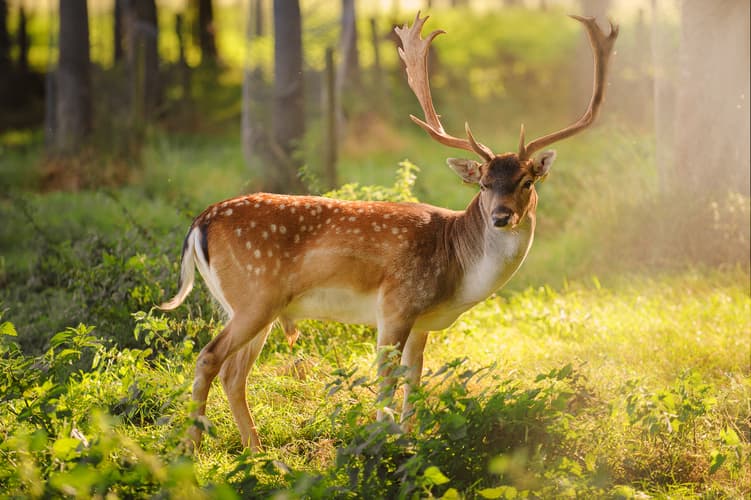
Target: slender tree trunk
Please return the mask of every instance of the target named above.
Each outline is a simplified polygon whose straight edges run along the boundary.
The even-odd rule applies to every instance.
[[[301,23],[299,0],[274,0],[274,40],[275,74],[273,104],[271,152],[274,160],[267,171],[265,182],[268,189],[280,192],[297,191],[301,186],[297,173],[296,166],[305,163],[299,159],[305,129],[305,119]]]
[[[162,102],[162,96],[159,69],[158,42],[158,28],[156,4],[154,0],[129,0],[127,9],[129,49],[128,60],[131,75],[133,111],[138,120],[146,120],[155,116]]]
[[[202,56],[201,63],[215,63],[217,59],[217,49],[215,39],[215,29],[212,0],[198,0],[198,16],[199,42]]]
[[[339,70],[337,76],[337,85],[340,93],[350,88],[354,88],[359,87],[360,79],[359,50],[358,50],[355,3],[355,0],[342,0],[341,34],[340,39],[341,60]]]
[[[679,190],[689,193],[712,193],[723,194],[730,190],[749,195],[749,77],[751,56],[749,52],[749,8],[747,0],[717,0],[710,2],[699,0],[682,0],[682,31],[679,59],[683,62],[679,78],[677,111],[675,116],[676,138],[673,182]]]
[[[29,70],[29,66],[28,55],[30,42],[27,30],[27,19],[24,7],[22,5],[19,9],[19,15],[17,35],[17,44],[19,52],[17,63],[18,73],[25,76]]]
[[[0,74],[8,75],[11,68],[11,40],[8,28],[8,5],[6,0],[0,0]]]
[[[113,60],[116,65],[123,61],[124,55],[124,5],[127,0],[115,0],[113,10]]]
[[[60,0],[59,61],[55,79],[56,97],[55,121],[56,125],[54,144],[54,152],[61,153],[73,152],[82,145],[92,127],[92,105],[90,67],[88,15],[86,0]]]

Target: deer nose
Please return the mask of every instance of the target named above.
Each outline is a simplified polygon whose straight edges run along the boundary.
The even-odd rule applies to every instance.
[[[510,221],[512,216],[512,212],[503,208],[502,210],[497,210],[493,212],[492,216],[492,220],[494,227],[499,228],[504,227],[508,225]]]

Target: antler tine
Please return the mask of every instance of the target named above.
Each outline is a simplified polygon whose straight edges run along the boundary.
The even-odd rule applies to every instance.
[[[488,160],[492,159],[494,155],[488,147],[478,143],[467,129],[469,139],[461,139],[447,134],[434,107],[430,90],[428,71],[428,53],[429,47],[435,37],[446,32],[442,30],[435,30],[423,39],[421,33],[423,27],[429,16],[421,18],[419,10],[411,28],[406,24],[402,27],[396,27],[394,31],[401,40],[402,46],[398,52],[406,67],[409,85],[419,102],[425,117],[424,121],[414,115],[410,115],[411,119],[431,136],[435,140],[447,146],[474,152]]]
[[[593,53],[594,65],[594,72],[593,93],[588,108],[580,118],[574,123],[565,128],[534,140],[525,146],[523,125],[520,137],[520,142],[518,155],[520,159],[527,159],[535,152],[553,143],[569,137],[590,126],[596,118],[604,98],[606,83],[605,83],[610,56],[619,32],[619,26],[610,21],[610,34],[606,35],[597,25],[595,18],[571,15],[572,18],[580,22],[585,26]]]

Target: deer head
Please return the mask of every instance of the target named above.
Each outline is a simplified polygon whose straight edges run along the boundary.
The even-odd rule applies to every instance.
[[[465,123],[466,140],[448,134],[444,129],[432,102],[427,65],[429,47],[433,40],[445,31],[435,30],[423,39],[421,35],[422,29],[429,16],[421,18],[419,11],[413,25],[394,28],[402,43],[399,54],[405,64],[410,87],[416,96],[424,113],[425,121],[411,114],[411,119],[422,128],[435,140],[447,146],[473,152],[480,157],[481,161],[451,158],[447,160],[448,165],[467,183],[480,185],[481,191],[479,198],[484,220],[495,229],[514,229],[528,213],[533,213],[537,202],[536,183],[548,175],[556,154],[553,150],[542,151],[533,157],[534,153],[558,141],[576,134],[592,124],[598,113],[604,98],[606,74],[610,55],[618,33],[618,26],[610,24],[610,34],[605,36],[592,17],[570,16],[584,25],[593,51],[594,63],[594,80],[592,96],[588,107],[579,120],[565,128],[526,143],[522,124],[518,152],[497,155],[490,148],[476,140],[470,129],[469,124]]]

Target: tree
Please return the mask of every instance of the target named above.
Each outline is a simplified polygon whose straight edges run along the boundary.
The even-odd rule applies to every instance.
[[[113,10],[113,60],[116,65],[123,60],[124,56],[124,12],[126,0],[115,0]]]
[[[337,74],[338,84],[340,94],[349,86],[357,87],[360,81],[359,50],[358,52],[355,4],[354,0],[342,0],[341,30],[340,43],[341,57],[339,70]]]
[[[58,67],[55,73],[55,86],[54,124],[53,139],[50,144],[54,152],[61,153],[73,152],[82,145],[92,128],[92,104],[90,64],[88,15],[86,0],[60,0],[59,9],[60,14],[59,27],[59,58]]]
[[[214,63],[217,59],[217,49],[215,39],[215,30],[212,0],[198,0],[197,8],[198,12],[198,35],[202,58],[201,63]]]
[[[159,69],[158,38],[159,34],[156,4],[154,0],[126,0],[126,7],[125,14],[128,33],[126,37],[128,41],[128,62],[132,91],[133,110],[139,119],[146,119],[154,116],[162,102],[162,95]]]
[[[683,62],[678,78],[677,108],[673,123],[676,136],[673,170],[670,180],[673,189],[690,193],[723,194],[730,190],[749,195],[749,77],[751,56],[749,52],[749,9],[747,0],[718,0],[714,2],[699,0],[682,0],[682,29],[678,59]]]
[[[11,40],[8,28],[8,5],[6,0],[0,0],[0,73],[7,75],[10,70],[11,64]]]
[[[277,192],[295,191],[301,188],[296,169],[305,131],[305,118],[301,20],[299,0],[274,0],[273,6],[274,14],[274,56],[275,60],[272,123],[272,137],[269,144],[273,161],[269,162],[264,181],[266,189]]]

